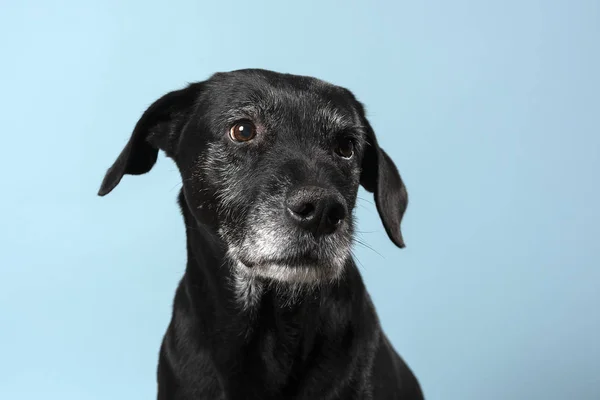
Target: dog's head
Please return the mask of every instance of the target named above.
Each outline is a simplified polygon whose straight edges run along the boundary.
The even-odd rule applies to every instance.
[[[198,223],[208,226],[220,237],[236,267],[244,273],[279,281],[318,282],[337,278],[350,256],[353,233],[353,214],[359,185],[374,193],[375,203],[387,234],[398,247],[405,247],[399,225],[407,205],[407,193],[396,167],[390,158],[379,146],[362,106],[348,90],[313,78],[258,70],[241,70],[216,74],[207,80],[167,94],[151,105],[138,122],[129,141],[104,178],[99,195],[106,195],[118,184],[124,174],[138,175],[148,172],[156,162],[158,150],[162,150],[175,161],[182,175],[185,204]]]

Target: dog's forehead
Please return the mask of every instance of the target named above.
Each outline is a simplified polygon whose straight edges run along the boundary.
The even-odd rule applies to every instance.
[[[357,122],[357,112],[353,95],[346,89],[316,78],[261,70],[240,70],[231,72],[214,74],[208,82],[211,101],[221,112],[232,118],[238,113],[259,114],[262,118],[300,118],[339,125],[348,125]]]

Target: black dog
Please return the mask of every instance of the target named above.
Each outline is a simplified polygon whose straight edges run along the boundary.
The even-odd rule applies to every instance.
[[[184,180],[179,201],[187,229],[188,266],[175,295],[172,319],[162,343],[158,368],[158,399],[423,399],[420,386],[407,365],[399,357],[381,329],[376,312],[350,253],[353,239],[353,212],[359,184],[374,194],[376,206],[388,235],[399,248],[404,246],[399,225],[407,205],[407,192],[391,158],[380,148],[362,107],[350,91],[313,78],[258,70],[241,70],[216,74],[207,80],[167,94],[151,105],[138,122],[129,141],[105,177],[98,195],[107,195],[126,174],[138,175],[148,172],[156,162],[159,148],[175,161]]]

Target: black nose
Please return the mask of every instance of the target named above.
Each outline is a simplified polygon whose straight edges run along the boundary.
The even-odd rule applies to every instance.
[[[291,220],[300,227],[311,232],[316,235],[321,235],[333,233],[343,221],[346,216],[346,209],[345,202],[342,196],[333,191],[317,187],[310,186],[299,188],[288,195],[286,202],[287,213]]]

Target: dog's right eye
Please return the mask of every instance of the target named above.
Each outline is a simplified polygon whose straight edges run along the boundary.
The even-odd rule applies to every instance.
[[[248,121],[241,121],[232,126],[230,130],[230,137],[233,141],[240,142],[245,142],[250,140],[254,138],[256,134],[256,127],[252,122]]]
[[[352,140],[346,138],[339,142],[337,147],[336,149],[336,153],[340,156],[345,159],[351,159],[354,154],[354,144]]]

